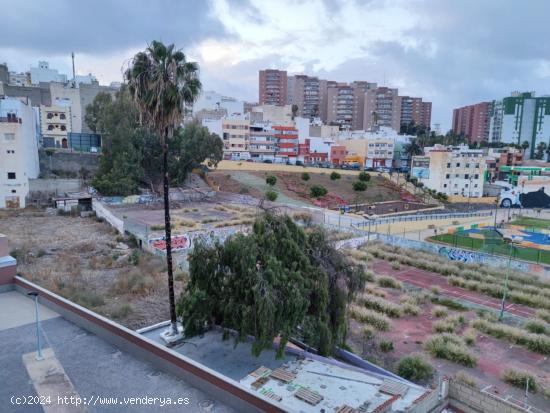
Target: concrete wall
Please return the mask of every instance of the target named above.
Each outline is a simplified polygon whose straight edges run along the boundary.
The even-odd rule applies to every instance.
[[[123,234],[124,232],[124,221],[113,214],[99,201],[96,199],[92,199],[92,208],[96,213],[97,216],[104,219],[113,227],[120,233]]]
[[[157,368],[181,378],[189,383],[240,412],[263,412],[284,413],[282,409],[259,395],[242,387],[236,382],[197,362],[151,340],[123,326],[69,301],[47,290],[20,277],[16,277],[14,281],[16,289],[25,295],[30,290],[38,291],[40,303],[52,309],[68,320],[128,353],[142,360],[149,362]]]
[[[56,194],[62,194],[68,192],[77,192],[81,190],[81,181],[78,179],[29,179],[29,192],[46,192]]]
[[[450,405],[459,409],[465,413],[524,413],[532,410],[521,408],[505,401],[490,394],[466,385],[455,380],[451,380],[449,388],[449,401]]]
[[[45,175],[54,171],[60,171],[78,174],[82,167],[93,173],[98,170],[99,162],[99,155],[90,153],[66,152],[54,152],[51,156],[44,150],[39,150],[40,170]]]
[[[16,274],[16,267],[17,263],[15,259],[9,255],[9,249],[8,240],[6,236],[0,233],[0,292],[12,289],[13,280]]]

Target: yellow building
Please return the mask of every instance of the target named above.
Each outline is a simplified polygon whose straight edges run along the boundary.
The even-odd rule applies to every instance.
[[[394,140],[390,138],[354,138],[352,139],[342,139],[337,142],[341,145],[344,145],[349,155],[355,155],[365,158],[364,166],[366,169],[385,168],[391,168],[392,166],[394,151]]]
[[[48,147],[69,148],[68,133],[72,131],[71,110],[71,106],[50,106],[40,105],[40,126],[42,137],[42,142],[44,147]]]

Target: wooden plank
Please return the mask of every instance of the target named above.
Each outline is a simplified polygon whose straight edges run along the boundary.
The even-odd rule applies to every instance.
[[[283,382],[288,383],[292,381],[296,378],[296,374],[293,373],[288,371],[281,368],[278,368],[271,372],[270,376]]]
[[[309,404],[314,406],[321,402],[324,398],[324,397],[305,388],[301,388],[293,395],[297,398],[304,401]]]

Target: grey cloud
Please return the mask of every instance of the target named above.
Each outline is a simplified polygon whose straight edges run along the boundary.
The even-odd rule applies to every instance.
[[[60,54],[73,51],[101,54],[134,47],[141,47],[152,40],[157,39],[184,47],[206,37],[228,36],[221,22],[211,15],[210,2],[187,0],[164,0],[158,1],[136,0],[100,0],[83,2],[68,0],[61,0],[53,2],[37,2],[33,0],[18,0],[5,7],[0,31],[1,47],[26,50],[34,50],[44,54]]]

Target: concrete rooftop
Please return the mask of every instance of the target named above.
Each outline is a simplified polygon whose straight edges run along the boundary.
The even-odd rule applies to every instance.
[[[339,407],[346,405],[357,409],[362,406],[365,413],[374,412],[378,406],[389,403],[393,406],[391,412],[402,412],[416,400],[428,390],[402,379],[386,376],[344,364],[334,360],[312,355],[303,357],[304,352],[287,352],[283,359],[276,359],[274,349],[264,350],[258,358],[251,355],[251,343],[240,343],[235,347],[233,338],[224,341],[221,330],[212,330],[199,337],[194,337],[175,347],[175,351],[241,383],[243,387],[258,392],[267,397],[279,401],[282,408],[290,412],[310,413],[333,412]],[[322,401],[315,405],[309,404],[295,396],[296,391],[302,388],[307,389],[323,397]],[[287,383],[269,376],[278,367],[296,376]],[[152,340],[160,342],[159,334],[167,327],[157,326],[150,329],[144,329],[142,334]],[[390,388],[399,387],[404,393],[399,397],[392,400],[392,395],[384,391],[383,387]],[[259,386],[251,386],[262,376],[266,382]]]
[[[40,305],[42,337],[46,360],[36,361],[33,354],[36,350],[36,343],[33,300],[15,290],[0,294],[0,412],[71,412],[86,411],[90,413],[161,412],[211,412],[222,413],[235,411],[181,379],[159,371],[150,364],[134,357],[59,316],[59,314]],[[98,396],[117,398],[117,404],[88,406],[83,410],[72,407],[68,410],[50,410],[57,402],[57,394],[70,394],[91,400]],[[127,405],[119,403],[124,398],[146,396],[161,398],[189,398],[188,405]],[[53,405],[44,409],[37,405],[13,405],[10,400],[14,396],[39,396],[52,396]]]

